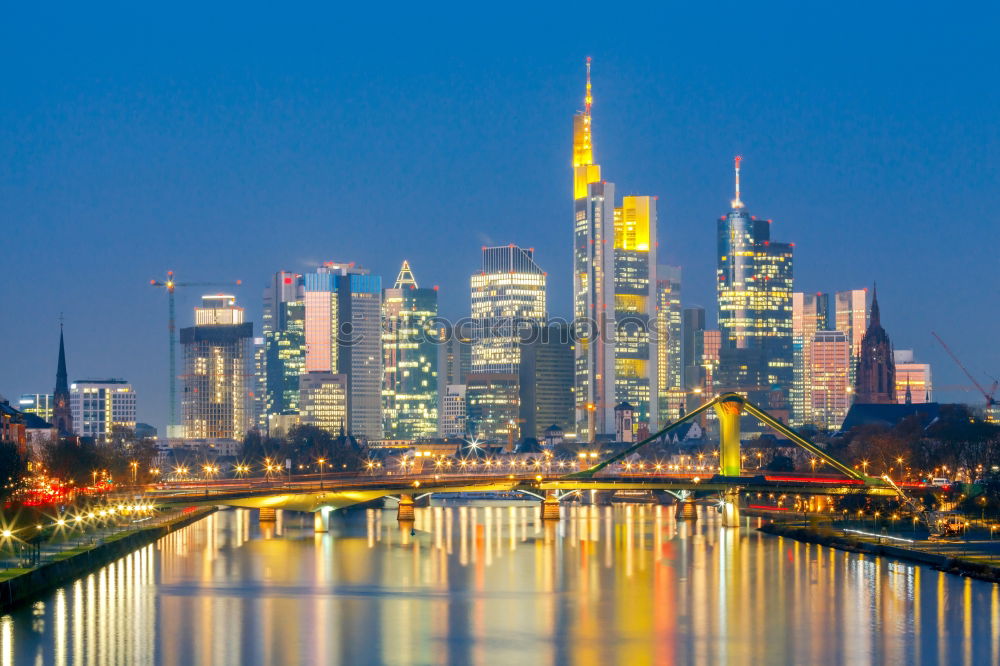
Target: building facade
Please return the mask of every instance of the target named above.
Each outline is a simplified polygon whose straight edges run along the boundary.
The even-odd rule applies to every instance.
[[[499,444],[512,447],[519,435],[520,427],[519,423],[520,415],[519,375],[515,373],[474,373],[469,374],[466,390],[466,411],[467,415],[466,428],[469,434],[485,443]]]
[[[53,419],[53,405],[54,403],[52,394],[21,394],[18,403],[18,408],[21,412],[35,415],[47,422],[51,423]]]
[[[808,423],[822,429],[830,430],[838,428],[843,421],[851,404],[852,397],[852,386],[850,382],[850,346],[846,336],[840,331],[818,330],[813,333],[809,353],[807,403],[803,423]]]
[[[916,362],[912,348],[904,350],[894,350],[895,386],[896,402],[902,404],[916,404],[933,402],[933,388],[930,364]]]
[[[101,440],[109,439],[114,428],[125,428],[134,431],[136,424],[136,393],[131,384],[122,379],[86,379],[77,380],[70,385],[70,403],[77,434]]]
[[[867,289],[854,289],[835,293],[834,301],[834,329],[843,332],[847,338],[850,346],[851,360],[850,376],[852,385],[856,382],[855,373],[860,356],[862,339],[868,327],[868,309]]]
[[[348,379],[348,410],[351,433],[365,439],[382,439],[382,373],[383,367],[381,317],[382,279],[352,264],[329,262],[304,276],[305,330],[306,349],[305,372],[327,372],[346,375]]]
[[[299,377],[299,423],[324,429],[333,434],[339,433],[342,428],[345,432],[350,429],[349,416],[347,406],[348,381],[345,375],[326,372],[308,372]]]
[[[273,425],[280,421],[277,417],[288,417],[298,414],[299,390],[299,377],[305,370],[305,323],[304,278],[296,272],[278,271],[264,290],[262,327],[263,347],[261,351],[263,358],[258,364],[257,391],[261,404],[259,424],[263,432],[271,432]]]
[[[614,214],[614,295],[615,313],[614,352],[615,402],[632,404],[636,423],[645,423],[653,429],[658,422],[658,402],[656,395],[658,384],[658,340],[653,331],[657,309],[656,242],[656,198],[648,196],[625,196]]]
[[[251,392],[253,388],[252,323],[244,321],[243,308],[236,305],[234,297],[227,295],[203,296],[201,307],[195,308],[195,326],[181,329],[180,338],[184,356],[184,385],[182,399],[182,412],[185,437],[196,439],[242,439],[246,432],[254,426]]]
[[[792,300],[793,381],[790,393],[791,424],[795,426],[811,423],[810,371],[812,359],[811,349],[816,332],[827,329],[826,306],[828,302],[825,294],[817,294],[794,292]]]
[[[681,267],[662,265],[657,268],[657,307],[656,322],[658,372],[657,370],[659,421],[662,425],[680,418],[680,408],[683,398],[684,375],[683,370],[682,343]]]
[[[434,437],[438,427],[438,348],[433,325],[438,313],[437,288],[419,288],[408,262],[404,261],[393,288],[383,291],[383,408],[384,436],[389,439],[415,439]]]
[[[438,433],[440,437],[464,437],[467,433],[466,423],[467,419],[466,396],[466,386],[462,384],[452,384],[446,386],[441,398],[441,403]]]
[[[588,57],[584,109],[574,116],[574,134],[572,158],[574,203],[573,237],[574,241],[573,311],[577,329],[575,351],[576,429],[582,441],[589,441],[596,434],[612,434],[614,426],[614,406],[625,399],[636,405],[638,419],[655,426],[658,419],[658,356],[655,339],[650,339],[649,332],[656,315],[657,289],[656,265],[656,198],[647,196],[625,196],[621,206],[616,206],[615,185],[601,179],[601,167],[595,162],[593,152],[591,63]]]
[[[533,250],[511,245],[498,247],[484,247],[482,269],[471,277],[471,317],[473,322],[471,356],[471,373],[485,373],[517,374],[520,361],[520,330],[542,325],[546,320],[546,275],[534,260]]]
[[[793,248],[791,244],[772,241],[770,237],[771,220],[758,219],[748,213],[740,197],[740,157],[735,160],[736,192],[730,212],[718,220],[718,268],[717,273],[718,317],[721,334],[720,364],[717,383],[721,388],[746,393],[756,404],[767,404],[775,390],[780,391],[787,397],[793,378],[792,314]]]
[[[564,431],[571,431],[575,421],[575,404],[573,387],[575,352],[570,325],[565,322],[557,322],[526,332],[522,339],[519,373],[519,420],[521,437],[543,440],[547,429],[554,425]]]

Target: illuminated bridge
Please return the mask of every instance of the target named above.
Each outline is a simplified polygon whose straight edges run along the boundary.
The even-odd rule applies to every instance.
[[[698,497],[716,497],[726,526],[739,525],[739,493],[760,493],[845,495],[850,494],[905,496],[888,480],[869,477],[846,466],[739,395],[733,393],[720,395],[636,444],[587,469],[567,474],[539,473],[434,473],[389,477],[338,475],[328,478],[275,482],[269,479],[254,479],[177,483],[149,493],[148,498],[158,505],[222,505],[261,509],[263,519],[280,509],[315,513],[317,531],[326,531],[331,510],[388,497],[399,498],[399,520],[413,520],[414,500],[437,493],[509,492],[532,496],[541,501],[543,519],[559,519],[559,502],[587,491],[659,491],[669,493],[684,504]],[[719,469],[717,475],[629,473],[612,469],[615,464],[711,408],[719,417],[720,431]],[[746,412],[837,470],[843,476],[743,473],[740,446],[740,417]]]

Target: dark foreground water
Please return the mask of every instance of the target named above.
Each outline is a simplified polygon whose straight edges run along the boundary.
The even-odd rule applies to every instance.
[[[756,533],[750,526],[737,530],[720,528],[715,512],[703,512],[697,523],[674,522],[671,509],[645,505],[569,508],[559,524],[539,524],[537,504],[459,505],[417,509],[416,537],[398,527],[394,511],[352,511],[334,517],[330,534],[313,535],[311,517],[285,513],[273,527],[259,527],[254,511],[228,510],[211,516],[0,619],[0,664],[118,664],[493,663],[497,664],[788,663],[804,664],[925,663],[994,664],[1000,662],[1000,591],[998,587],[892,561],[850,554]]]

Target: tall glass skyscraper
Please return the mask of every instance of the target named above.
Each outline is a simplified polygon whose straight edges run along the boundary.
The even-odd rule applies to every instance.
[[[404,261],[393,288],[383,290],[383,353],[384,357],[383,406],[384,436],[390,439],[415,439],[435,436],[438,426],[438,350],[433,330],[429,326],[438,313],[437,288],[419,288],[408,262]]]
[[[262,429],[269,432],[271,423],[277,416],[293,416],[299,413],[300,378],[305,366],[305,330],[304,282],[301,275],[284,271],[278,271],[264,293],[263,326],[263,349],[262,376],[258,376],[258,391],[263,401]]]
[[[382,387],[381,278],[352,264],[329,262],[304,276],[305,334],[306,345],[305,372],[323,372],[346,375],[348,379],[347,407],[349,428],[354,435],[370,440],[382,438]]]
[[[492,442],[512,444],[519,431],[519,374],[521,367],[521,331],[536,329],[546,321],[546,275],[534,260],[533,250],[512,245],[497,247],[484,247],[482,270],[471,277],[472,350],[470,371],[466,380],[467,427],[472,434]]]
[[[534,260],[533,249],[525,249],[512,244],[507,246],[483,248],[482,270],[471,277],[471,310],[473,325],[471,372],[517,373],[520,360],[519,331],[522,327],[543,324],[546,320],[546,275]]]
[[[615,206],[615,185],[601,180],[601,168],[594,160],[592,134],[592,90],[588,57],[584,110],[574,115],[573,170],[574,209],[574,267],[573,286],[576,327],[575,392],[577,430],[580,441],[587,441],[594,435],[614,432],[614,407],[620,402],[628,402],[636,408],[638,420],[647,421],[654,428],[658,417],[657,401],[653,395],[658,388],[656,341],[649,338],[648,331],[656,313],[656,198],[646,196],[625,196],[620,207]]]
[[[718,384],[720,388],[746,393],[758,404],[767,405],[777,389],[787,398],[793,379],[792,314],[793,271],[792,266],[793,244],[772,241],[770,237],[771,220],[762,220],[750,215],[741,200],[739,182],[741,157],[735,160],[736,178],[736,193],[730,212],[718,219],[718,266],[717,275],[718,317],[722,340]]]
[[[839,292],[835,293],[834,312],[834,329],[843,332],[848,340],[850,351],[850,379],[852,387],[856,379],[856,367],[861,355],[861,343],[868,326],[868,310],[867,289],[862,288]]]

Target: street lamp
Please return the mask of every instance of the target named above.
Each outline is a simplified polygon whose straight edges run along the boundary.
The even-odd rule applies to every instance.
[[[205,474],[205,494],[208,495],[209,489],[208,490],[209,481],[210,477],[216,473],[219,469],[216,465],[207,464],[203,466],[203,470]]]
[[[129,463],[132,471],[132,485],[135,486],[137,481],[137,470],[139,463],[134,460]]]
[[[322,490],[324,487],[324,480],[323,473],[324,465],[326,462],[326,458],[319,458],[317,462],[318,462],[320,469],[320,489]]]

